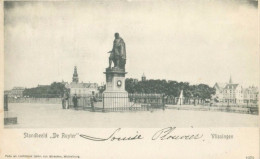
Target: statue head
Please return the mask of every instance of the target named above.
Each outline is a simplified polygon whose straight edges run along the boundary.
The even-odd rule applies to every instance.
[[[117,40],[119,37],[119,33],[115,33],[114,35]]]

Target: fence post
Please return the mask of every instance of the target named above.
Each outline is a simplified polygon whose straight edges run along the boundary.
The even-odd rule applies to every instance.
[[[151,104],[151,97],[148,93],[147,99],[147,103],[149,103],[150,102]],[[149,104],[146,104],[146,108],[148,112],[149,110]]]
[[[104,101],[104,94],[102,94],[102,101],[103,105],[102,112],[105,112]]]
[[[162,98],[162,103],[163,107],[162,105],[164,111],[165,109],[165,97],[167,97],[163,95]]]
[[[8,111],[8,95],[6,95],[8,94],[4,95],[4,111]]]
[[[90,100],[91,108],[92,112],[95,112],[94,103],[94,96],[92,96],[91,98],[90,96]]]

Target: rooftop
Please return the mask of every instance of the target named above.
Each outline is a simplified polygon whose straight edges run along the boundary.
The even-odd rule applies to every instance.
[[[96,83],[86,83],[80,82],[82,83],[71,82],[70,84],[70,88],[97,88],[98,86],[98,84]]]

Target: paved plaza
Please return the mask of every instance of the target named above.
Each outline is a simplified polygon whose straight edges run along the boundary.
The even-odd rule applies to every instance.
[[[165,111],[161,110],[147,111],[108,112],[104,113],[100,112],[93,112],[81,110],[67,109],[66,110],[62,109],[60,104],[43,104],[21,103],[9,103],[9,111],[7,115],[17,116],[18,120],[18,125],[6,125],[5,128],[100,128],[123,127],[152,128],[172,126],[181,127],[209,127],[258,127],[258,115],[234,113],[225,112],[207,111],[182,110],[166,109]]]

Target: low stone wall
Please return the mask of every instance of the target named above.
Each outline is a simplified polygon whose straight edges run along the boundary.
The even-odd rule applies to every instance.
[[[61,104],[61,98],[8,98],[8,103],[34,103],[49,104]]]
[[[242,107],[231,107],[215,106],[203,106],[199,105],[195,106],[191,105],[167,105],[165,106],[169,109],[186,110],[190,110],[207,111],[214,111],[229,112],[246,113],[250,113],[250,108]]]
[[[6,117],[8,118],[4,118],[4,125],[18,124],[17,123],[17,117]]]

